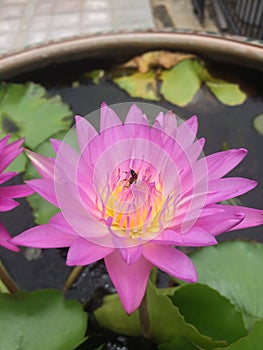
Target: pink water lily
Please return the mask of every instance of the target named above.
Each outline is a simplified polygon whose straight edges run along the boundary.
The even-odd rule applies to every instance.
[[[112,109],[102,104],[99,134],[86,119],[76,116],[76,127],[79,149],[76,150],[65,142],[50,140],[57,155],[54,159],[28,151],[28,155],[42,178],[29,181],[28,185],[47,200],[62,210],[46,224],[34,227],[15,237],[11,242],[21,245],[40,248],[69,247],[67,258],[67,265],[86,265],[103,258],[110,276],[126,311],[130,314],[139,306],[144,295],[150,271],[155,266],[176,277],[193,283],[198,279],[192,261],[177,246],[209,246],[217,243],[215,236],[227,231],[263,224],[263,215],[261,210],[235,206],[216,204],[249,191],[256,186],[256,182],[248,179],[240,178],[222,178],[231,170],[240,163],[247,153],[245,149],[235,149],[221,152],[204,157],[202,153],[204,139],[196,139],[198,123],[195,116],[180,124],[173,112],[158,114],[153,125],[149,126],[147,117],[136,105],[132,105],[123,124]]]
[[[18,198],[26,196],[33,193],[32,188],[26,185],[22,185],[2,186],[5,182],[13,178],[18,172],[3,172],[8,166],[23,150],[22,145],[24,140],[19,140],[8,144],[8,140],[10,139],[10,134],[0,140],[0,200],[0,211],[3,212],[11,210],[20,204],[13,199]],[[8,249],[14,251],[20,250],[14,244],[9,242],[10,238],[9,234],[2,223],[0,223],[0,246],[3,246]]]

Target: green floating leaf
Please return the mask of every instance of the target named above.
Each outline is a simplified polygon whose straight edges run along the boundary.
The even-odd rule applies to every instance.
[[[72,113],[67,105],[63,102],[59,96],[47,98],[45,88],[40,85],[29,82],[25,84],[17,84],[13,83],[0,85],[0,138],[8,133],[12,133],[13,139],[24,138],[26,146],[34,150],[40,144],[45,140],[49,138],[55,133],[61,130],[67,130],[72,122]],[[17,161],[14,165],[17,171],[24,171],[25,161],[24,155],[19,157],[23,160]],[[20,169],[17,169],[18,164]]]
[[[81,305],[75,301],[65,301],[62,293],[54,290],[42,290],[29,293],[23,292],[19,292],[15,294],[0,294],[0,327],[1,331],[0,344],[1,349],[38,350],[73,350],[77,346],[84,341],[84,337],[87,325],[87,315],[82,309]]]
[[[163,82],[161,89],[161,93],[164,95],[165,99],[179,106],[184,106],[191,102],[194,96],[199,89],[202,83],[205,83],[218,100],[225,105],[233,106],[242,104],[246,100],[246,95],[242,92],[237,84],[232,83],[219,79],[214,78],[202,64],[197,60],[186,60],[181,62],[168,71],[164,71],[160,77]]]
[[[158,349],[161,350],[200,350],[200,347],[197,347],[193,344],[187,340],[183,337],[177,337],[170,342],[159,345]]]
[[[255,321],[263,317],[263,275],[262,271],[263,261],[263,245],[259,243],[234,241],[221,243],[217,246],[207,247],[197,251],[190,255],[197,269],[199,282],[206,284],[218,291],[232,302],[242,314],[246,325],[249,330],[252,327]]]
[[[155,72],[151,70],[146,73],[141,73],[137,72],[132,74],[128,76],[117,77],[112,80],[116,83],[120,88],[124,90],[132,97],[137,97],[150,100],[159,101],[160,99],[158,95],[157,88],[157,84]]]
[[[55,214],[59,212],[59,209],[44,199],[36,193],[26,198],[28,201],[33,211],[33,214],[35,218],[35,222],[38,224],[45,224],[49,222],[50,218],[54,216]],[[76,133],[75,129],[71,129],[69,134],[67,131],[62,131],[52,135],[52,138],[62,140],[66,139],[66,142],[76,149],[78,148],[77,144],[77,140]],[[48,157],[55,157],[55,153],[49,140],[47,140],[37,147],[35,151],[40,154],[44,155]],[[27,181],[28,180],[40,177],[37,171],[31,163],[29,162],[26,168],[26,171],[24,177]]]
[[[243,338],[232,344],[228,347],[223,349],[221,348],[214,349],[217,350],[262,350],[263,338],[263,320],[256,322],[252,330],[249,335]]]
[[[9,293],[8,289],[7,288],[3,282],[2,282],[0,278],[0,293]]]
[[[263,135],[263,114],[261,114],[255,117],[253,122],[253,126],[258,133],[262,135]]]
[[[225,346],[228,344],[224,341],[213,341],[210,337],[203,335],[192,325],[186,322],[180,313],[178,308],[173,305],[170,298],[162,294],[149,282],[147,290],[147,297],[151,329],[151,335],[153,340],[160,344],[171,341],[175,338],[179,337],[183,337],[189,342],[197,345],[202,348],[208,349],[213,349],[217,346]],[[104,302],[102,306],[95,311],[95,316],[100,325],[109,329],[117,333],[136,336],[137,335],[141,335],[138,312],[136,310],[132,315],[128,316],[124,311],[118,296],[116,295],[112,295],[104,298]]]
[[[241,313],[235,309],[235,306],[226,298],[221,295],[215,290],[205,285],[197,284],[190,284],[188,285],[183,285],[175,291],[172,297],[173,304],[178,307],[181,313],[185,318],[186,321],[196,326],[200,333],[205,334],[215,340],[226,340],[229,344],[248,334],[245,328]]]
[[[84,78],[85,77],[89,79],[96,85],[98,85],[101,81],[105,74],[105,71],[101,69],[94,69],[96,70],[89,71],[84,74]]]
[[[241,91],[238,84],[230,83],[220,80],[214,79],[210,81],[205,81],[205,82],[207,86],[220,102],[226,105],[230,106],[234,106],[242,104],[246,99],[246,94]]]
[[[168,101],[182,107],[187,105],[190,101],[191,102],[194,96],[200,88],[202,82],[197,74],[196,69],[195,61],[191,60],[186,60],[181,62],[169,70],[165,71],[159,76],[162,81],[161,92],[167,101]]]

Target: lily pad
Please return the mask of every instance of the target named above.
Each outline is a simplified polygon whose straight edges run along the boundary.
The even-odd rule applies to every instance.
[[[176,290],[171,298],[175,306],[177,306],[187,322],[193,324],[203,334],[205,334],[216,340],[226,340],[229,344],[248,334],[245,328],[241,313],[235,309],[235,306],[226,298],[221,295],[215,290],[205,285],[195,283],[197,284],[192,284],[184,285],[177,289]]]
[[[258,133],[262,135],[263,135],[263,114],[259,114],[261,115],[256,116],[253,121],[253,126]]]
[[[196,57],[192,54],[186,54],[178,52],[173,52],[161,50],[151,51],[135,57],[123,65],[121,67],[128,68],[137,68],[140,73],[145,73],[149,71],[153,67],[162,67],[168,69],[172,67],[182,61],[188,59]]]
[[[162,344],[159,345],[158,350],[196,350],[200,350],[200,348],[196,346],[192,343],[185,339],[185,338],[180,336],[172,340],[171,342]]]
[[[137,97],[141,98],[155,101],[159,101],[160,97],[158,95],[157,88],[157,84],[155,72],[151,70],[145,73],[136,72],[132,74],[127,76],[116,77],[112,80],[122,89],[126,91],[131,97]]]
[[[84,77],[85,77],[89,79],[96,85],[98,85],[101,81],[105,74],[105,71],[101,69],[94,69],[96,70],[89,71],[85,73],[84,72]]]
[[[185,60],[172,68],[171,70],[165,71],[159,76],[162,81],[161,92],[166,100],[179,106],[184,106],[191,102],[193,98],[199,89],[202,82],[197,73],[195,67],[195,61],[189,60]]]
[[[203,335],[192,325],[186,322],[176,306],[174,306],[170,298],[162,293],[149,282],[147,290],[147,298],[151,328],[151,338],[159,344],[171,341],[176,337],[184,337],[188,342],[196,344],[200,347],[208,350],[213,349],[217,346],[225,346],[228,344],[224,341],[216,341],[205,335]],[[104,298],[103,305],[94,312],[95,316],[100,325],[118,333],[129,335],[141,335],[138,311],[135,311],[133,314],[128,316],[125,312],[122,306],[118,295],[112,295]]]
[[[42,290],[29,293],[21,292],[14,294],[0,294],[0,311],[1,315],[0,322],[1,335],[0,340],[0,349],[37,350],[70,350],[74,349],[83,342],[87,325],[87,315],[82,309],[81,305],[76,301],[65,301],[62,293],[54,290]]]
[[[193,253],[191,256],[197,270],[199,282],[203,283],[217,290],[232,302],[242,314],[246,325],[249,330],[257,320],[263,318],[263,276],[262,272],[263,260],[263,245],[259,243],[249,242],[234,241],[221,243],[217,246],[207,247]]]
[[[67,130],[72,122],[72,113],[67,105],[61,100],[60,96],[48,97],[45,88],[37,84],[29,82],[25,84],[19,84],[13,83],[0,85],[0,138],[8,133],[12,133],[12,140],[21,138],[25,138],[25,146],[34,150],[37,146],[57,132],[61,130]],[[9,170],[13,170],[15,166],[16,171],[23,171],[25,164],[25,156],[23,154]]]
[[[226,105],[230,106],[234,106],[242,104],[245,100],[246,98],[246,94],[241,91],[238,84],[230,83],[221,80],[213,79],[213,80],[205,82],[207,86],[220,102]]]
[[[228,347],[223,349],[226,350],[260,350],[262,349],[263,339],[263,320],[256,322],[252,330],[248,336],[242,338]],[[223,350],[222,348],[218,348],[214,350]]]
[[[242,92],[237,84],[232,83],[219,79],[214,78],[202,64],[197,60],[185,60],[167,71],[163,71],[159,78],[163,81],[161,88],[161,92],[165,98],[167,100],[179,106],[184,106],[191,102],[193,98],[199,89],[202,83],[205,83],[218,100],[225,105],[233,106],[241,104],[246,100],[246,94]]]

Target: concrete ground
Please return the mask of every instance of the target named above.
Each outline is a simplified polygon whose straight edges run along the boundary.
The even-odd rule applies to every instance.
[[[194,14],[192,9],[191,0],[74,0],[0,0],[0,55],[12,51],[20,50],[27,46],[40,44],[53,40],[58,40],[65,38],[111,31],[122,31],[172,28],[174,27],[188,29],[218,31],[213,22],[208,18],[202,27]]]

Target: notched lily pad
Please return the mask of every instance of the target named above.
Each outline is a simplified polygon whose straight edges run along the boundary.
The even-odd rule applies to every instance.
[[[1,349],[38,350],[70,350],[74,349],[83,342],[87,325],[87,315],[82,309],[81,305],[76,301],[68,301],[64,300],[63,293],[53,290],[42,290],[29,293],[25,292],[19,292],[15,294],[0,294],[0,327],[1,331],[0,344]]]
[[[45,88],[38,84],[29,82],[25,84],[8,83],[0,85],[0,138],[4,137],[7,133],[12,133],[12,140],[21,138],[25,138],[25,146],[34,150],[37,146],[57,132],[61,130],[67,130],[70,126],[72,122],[72,113],[68,106],[61,100],[60,96],[48,97]],[[15,170],[19,172],[23,171],[25,166],[25,156],[21,154],[8,170]]]
[[[263,339],[263,320],[256,322],[253,328],[248,336],[242,338],[228,347],[224,349],[220,348],[214,349],[217,350],[260,350],[262,349]]]
[[[160,100],[157,89],[157,82],[155,72],[151,70],[146,73],[135,72],[130,75],[126,76],[117,77],[113,78],[113,82],[117,84],[121,88],[127,92],[130,96],[135,97],[156,101]]]
[[[259,114],[261,115],[256,116],[253,121],[253,126],[258,133],[262,135],[263,135],[263,114]]]
[[[96,70],[89,71],[85,73],[84,72],[84,77],[89,79],[96,85],[98,85],[101,81],[105,74],[105,71],[101,69],[94,69]]]
[[[191,102],[193,98],[203,83],[206,84],[209,89],[220,102],[226,105],[233,106],[242,104],[246,98],[246,94],[242,92],[237,84],[232,83],[219,79],[214,78],[208,71],[205,66],[203,66],[199,60],[185,60],[175,66],[171,69],[162,73],[160,77],[163,82],[161,89],[161,93],[164,95],[165,99],[179,106],[184,106]]]
[[[263,244],[251,242],[234,241],[221,243],[216,246],[208,247],[202,249],[191,254],[191,258],[193,261],[197,270],[199,282],[207,285],[217,290],[231,301],[241,313],[245,322],[247,329],[251,329],[256,320],[263,318],[263,276],[262,272],[263,260]]]
[[[171,299],[167,296],[163,294],[149,282],[147,289],[147,297],[151,330],[151,337],[155,342],[159,344],[172,341],[176,337],[184,337],[188,342],[193,343],[204,349],[211,350],[218,346],[225,346],[228,344],[224,341],[218,341],[200,333],[194,325],[187,323],[177,307],[173,305]],[[104,304],[94,312],[95,316],[100,325],[118,333],[129,335],[139,335],[141,334],[138,311],[129,316],[125,313],[119,299],[118,295],[111,295],[104,298]]]
[[[112,79],[118,86],[126,91],[131,96],[151,100],[159,100],[159,93],[161,93],[166,100],[176,105],[183,107],[190,103],[200,88],[202,84],[205,84],[214,96],[222,103],[226,105],[233,106],[242,104],[246,98],[246,94],[242,92],[238,84],[229,82],[215,78],[211,75],[205,66],[195,55],[178,53],[163,51],[152,51],[136,57],[124,64],[118,67],[119,72],[129,69],[133,73],[129,73],[128,76],[116,77]],[[160,80],[163,84],[157,84]]]
[[[178,63],[184,60],[194,58],[196,55],[160,50],[158,51],[151,51],[141,55],[135,57],[126,63],[121,66],[127,68],[137,68],[140,73],[145,73],[149,71],[153,67],[161,67],[167,69],[171,68]]]
[[[227,298],[222,296],[215,290],[205,285],[197,283],[195,284],[188,284],[182,286],[175,291],[171,298],[175,306],[177,306],[187,322],[193,324],[201,333],[209,336],[215,340],[226,340],[229,344],[248,334],[245,328],[241,313],[235,309],[235,307]]]
[[[201,85],[202,81],[196,73],[194,61],[190,60],[186,60],[173,67],[171,70],[165,71],[159,76],[162,81],[161,92],[166,100],[179,106],[184,106],[191,102]]]

